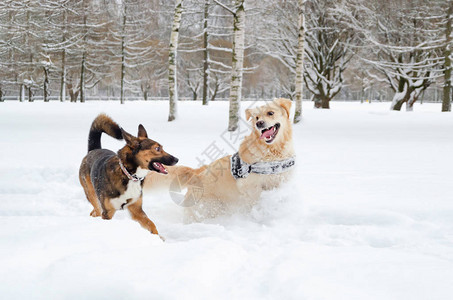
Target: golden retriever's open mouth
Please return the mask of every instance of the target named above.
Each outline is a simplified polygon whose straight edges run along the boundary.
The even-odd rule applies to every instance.
[[[276,123],[276,124],[272,126],[261,130],[261,134],[260,139],[264,139],[266,143],[270,144],[271,143],[272,143],[277,135],[278,132],[280,127],[280,123]]]

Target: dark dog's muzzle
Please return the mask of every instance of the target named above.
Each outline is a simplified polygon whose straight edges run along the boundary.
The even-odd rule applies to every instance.
[[[165,169],[164,165],[168,166],[172,166],[176,164],[179,160],[179,159],[171,155],[168,154],[161,157],[152,160],[149,164],[148,168],[159,173],[166,174],[169,172]]]

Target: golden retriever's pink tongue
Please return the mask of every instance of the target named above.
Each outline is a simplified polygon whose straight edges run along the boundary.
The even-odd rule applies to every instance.
[[[260,139],[266,138],[267,139],[268,139],[274,134],[275,130],[274,126],[272,127],[270,128],[272,129],[267,130],[263,133],[262,134],[260,137]]]

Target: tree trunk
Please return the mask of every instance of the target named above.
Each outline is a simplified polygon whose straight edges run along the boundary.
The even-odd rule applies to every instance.
[[[417,100],[420,94],[420,93],[417,89],[413,89],[410,94],[406,103],[406,111],[413,111],[413,106],[414,104]]]
[[[452,84],[451,80],[452,72],[452,63],[451,59],[452,51],[452,36],[451,38],[452,30],[452,23],[453,5],[453,1],[449,1],[449,7],[447,15],[447,21],[445,31],[446,39],[446,43],[444,51],[444,60],[445,58],[444,69],[445,67],[444,76],[443,98],[442,107],[442,112],[446,112],[451,111],[451,96]]]
[[[65,80],[66,70],[65,65],[65,61],[64,63],[65,57],[65,51],[63,51],[63,55],[62,62],[63,63],[61,76],[60,89],[60,101],[63,102],[66,100],[66,92],[65,87],[66,89]]]
[[[204,15],[204,20],[203,24],[204,36],[203,42],[204,52],[203,76],[203,85],[202,104],[207,106],[208,102],[208,88],[209,90],[208,81],[209,72],[208,70],[209,66],[208,61],[209,57],[208,52],[208,21],[209,1],[211,0],[205,0]]]
[[[25,90],[24,84],[20,84],[20,102],[24,102],[25,100],[25,92],[24,88]]]
[[[28,92],[28,100],[29,102],[33,102],[33,97],[31,88],[33,83],[32,79],[33,67],[33,52],[30,50],[29,61],[28,73],[30,79],[27,86]],[[29,38],[30,32],[30,11],[28,8],[27,13],[27,31],[26,36],[25,34],[26,40],[25,45],[29,47],[27,48],[31,49],[30,40],[30,36]]]
[[[392,106],[392,110],[399,111],[401,110],[402,106],[406,101],[407,100],[402,99],[397,101],[396,101],[394,105]]]
[[[410,94],[406,103],[406,111],[413,111],[413,106],[420,96],[429,85],[429,82],[427,85],[423,85],[423,83],[421,86],[410,89]]]
[[[296,60],[296,68],[295,91],[295,96],[296,106],[294,118],[294,123],[297,123],[301,121],[302,113],[303,86],[304,60],[304,43],[305,35],[304,12],[305,14],[304,5],[304,0],[299,0],[299,15],[298,26],[299,30],[298,35],[298,44]]]
[[[321,103],[322,101],[320,96],[318,95],[313,95],[312,100],[314,103],[314,108],[321,108]]]
[[[82,57],[81,71],[80,80],[80,102],[83,103],[85,102],[85,95],[84,91],[85,87],[84,80],[85,82],[85,52],[84,50]]]
[[[332,100],[327,97],[322,97],[321,102],[321,108],[326,109],[330,109],[330,100]]]
[[[144,96],[144,100],[147,101],[148,99],[148,91],[146,91],[148,90],[144,91],[143,96]]]
[[[2,87],[0,85],[0,102],[4,102],[3,93]]]
[[[62,64],[61,74],[60,85],[60,101],[64,103],[66,96],[66,92],[65,88],[66,88],[65,82],[66,78],[66,63],[65,65],[66,59],[66,50],[64,47],[62,50],[61,64]],[[66,31],[67,17],[66,10],[64,10],[63,13],[63,23],[64,29],[62,40],[62,45],[66,40]]]
[[[168,121],[172,121],[176,119],[177,111],[178,92],[177,79],[177,53],[178,47],[179,29],[181,21],[181,17],[183,9],[182,4],[182,0],[176,0],[175,9],[170,39],[169,52],[169,68],[168,72],[169,86],[169,106],[170,104],[169,112]]]
[[[216,98],[219,86],[219,84],[217,80],[216,79],[214,90],[212,93],[210,101],[215,101],[215,97]]]
[[[328,96],[319,95],[315,95],[313,99],[315,108],[330,109],[330,102],[331,98],[327,97]]]
[[[408,88],[409,90],[408,84],[405,79],[399,79],[398,91],[396,91],[392,101],[391,108],[391,110],[400,111],[403,104],[404,103],[408,100]]]
[[[67,82],[68,88],[67,86],[68,90],[68,92],[70,99],[69,97],[70,101],[70,102],[74,102],[74,94],[72,88],[70,88],[70,84],[72,87],[72,84],[68,83]]]
[[[408,101],[407,103],[406,101],[406,111],[413,111],[413,106],[414,102],[412,102]]]
[[[48,95],[48,87],[49,83],[48,74],[48,69],[45,68],[47,67],[43,67],[44,73],[43,93],[43,98],[44,102],[49,102]]]
[[[80,80],[80,86],[79,90],[80,96],[80,102],[83,103],[85,102],[85,66],[86,54],[86,50],[87,28],[87,13],[85,3],[85,1],[82,2],[83,10],[84,35],[84,39],[82,57],[81,71]]]
[[[244,49],[245,17],[244,0],[235,0],[235,12],[233,16],[234,19],[233,24],[233,30],[232,63],[232,72],[229,102],[229,120],[228,131],[235,131],[238,126],[240,102],[241,101],[243,65]]]
[[[124,93],[125,85],[124,87],[125,75],[125,33],[125,28],[127,19],[126,16],[127,10],[126,12],[127,7],[125,2],[123,2],[123,19],[122,26],[121,47],[121,82],[120,99],[120,103],[124,105]]]
[[[413,111],[413,105],[418,99],[422,92],[428,88],[430,84],[430,80],[426,79],[421,83],[417,86],[411,85],[411,87],[406,79],[401,79],[399,85],[398,92],[396,92],[392,101],[391,110],[400,111],[404,103],[406,103],[406,111]]]
[[[74,91],[72,84],[73,83],[67,83],[67,86],[70,98],[70,102],[76,102],[79,94],[80,90]]]
[[[32,89],[30,85],[28,88],[28,100],[29,102],[33,102],[34,101],[33,96]]]

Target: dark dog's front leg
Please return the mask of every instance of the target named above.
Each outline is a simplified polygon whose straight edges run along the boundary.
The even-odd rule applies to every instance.
[[[112,204],[110,203],[110,199],[102,197],[100,202],[102,210],[102,215],[101,213],[102,219],[108,220],[112,219],[116,211],[116,210]]]
[[[158,234],[157,228],[156,227],[154,223],[149,219],[144,211],[143,212],[142,205],[142,197],[141,196],[136,202],[128,206],[127,207],[131,215],[132,219],[140,223],[141,226],[149,231],[154,234]]]

